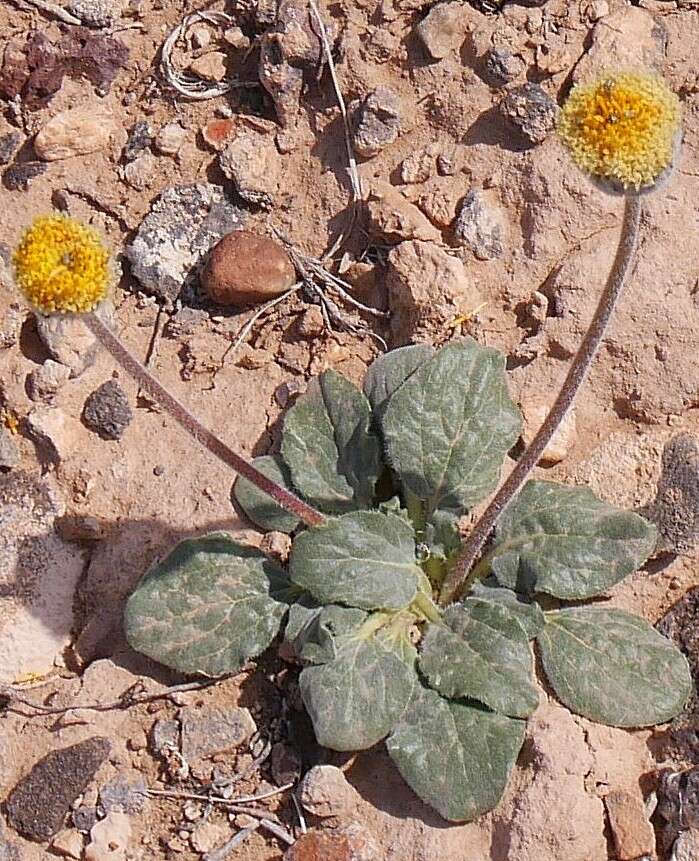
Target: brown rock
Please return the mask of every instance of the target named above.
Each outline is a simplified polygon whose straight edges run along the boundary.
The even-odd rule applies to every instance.
[[[77,108],[60,113],[48,122],[37,135],[34,141],[34,148],[38,157],[45,161],[55,161],[99,151],[108,147],[117,130],[113,117],[101,107]]]
[[[309,770],[301,782],[299,789],[299,800],[306,811],[322,818],[333,816],[347,816],[356,805],[357,793],[349,783],[340,768],[329,765],[318,765]]]
[[[248,709],[244,708],[221,709],[214,707],[206,708],[187,707],[181,711],[181,746],[182,754],[186,761],[193,763],[199,760],[234,751],[248,740],[257,729]]]
[[[315,829],[302,836],[284,855],[284,861],[379,861],[381,854],[373,839],[359,825],[353,824],[334,831],[323,831]]]
[[[418,25],[416,29],[417,35],[425,50],[433,59],[438,60],[457,50],[464,41],[468,29],[469,21],[464,4],[457,2],[446,2],[434,6],[429,13]]]
[[[189,66],[190,71],[202,78],[214,82],[222,81],[227,75],[226,61],[226,54],[219,52],[210,52],[192,61]]]
[[[633,861],[643,856],[655,857],[655,837],[654,830],[647,817],[642,797],[639,792],[632,794],[626,791],[612,791],[605,797],[605,804],[614,841],[618,861]]]
[[[422,334],[437,331],[442,332],[458,316],[473,313],[481,303],[480,295],[469,279],[462,262],[433,243],[427,242],[411,241],[400,244],[389,253],[386,283],[388,289],[392,331],[397,344],[404,344],[420,339]]]
[[[222,238],[213,249],[202,275],[202,284],[213,302],[223,305],[248,305],[266,301],[285,292],[295,283],[296,277],[294,268],[288,255],[281,245],[267,236],[259,235],[246,231],[233,231]]]
[[[407,200],[396,188],[385,182],[376,182],[371,190],[367,205],[372,227],[375,233],[388,242],[395,243],[407,240],[441,241],[441,234],[418,208]]]

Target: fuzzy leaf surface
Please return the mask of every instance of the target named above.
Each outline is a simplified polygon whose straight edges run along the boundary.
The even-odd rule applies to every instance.
[[[363,610],[335,605],[325,605],[314,613],[299,632],[294,642],[295,649],[304,663],[317,664],[328,663],[336,659],[340,650],[351,640],[367,617],[367,613]]]
[[[338,644],[336,657],[330,663],[304,668],[299,679],[302,698],[313,724],[316,737],[321,745],[337,750],[361,750],[371,747],[387,735],[406,709],[418,681],[414,666],[416,653],[404,634],[396,638],[385,631],[367,636],[344,637],[344,642]]]
[[[267,648],[276,634],[287,608],[283,598],[288,582],[282,569],[257,550],[238,544],[226,533],[214,533],[203,537],[183,541],[163,560],[147,573],[127,602],[125,621],[127,639],[133,648],[163,664],[182,672],[215,676],[235,671],[248,659],[258,655]]]
[[[501,584],[522,593],[542,592],[564,599],[583,599],[599,595],[639,568],[654,550],[657,534],[653,525],[637,514],[617,509],[597,499],[587,487],[569,487],[546,481],[530,481],[502,515],[496,531],[495,548],[491,561],[493,573]]]
[[[507,391],[503,357],[496,351],[467,340],[448,344],[414,372],[390,399],[381,422],[389,461],[407,489],[427,504],[428,514],[438,508],[462,512],[486,496],[496,486],[504,456],[520,435],[521,417]]]
[[[371,408],[365,396],[337,372],[330,370],[313,380],[305,393],[288,412],[285,420],[281,449],[282,455],[290,470],[293,483],[306,500],[323,511],[340,512],[371,506],[375,483],[382,469],[381,450],[378,438],[370,432]]]
[[[518,619],[505,606],[469,597],[463,604],[452,605],[443,612],[443,624],[430,624],[422,640],[419,667],[430,686],[446,697],[452,699],[464,698],[477,700],[497,712],[514,717],[526,717],[534,711],[539,701],[538,691],[532,682],[532,656],[527,637]]]
[[[469,596],[484,602],[505,606],[509,612],[515,616],[522,626],[528,639],[534,639],[545,624],[545,616],[538,603],[528,603],[520,599],[512,590],[479,582],[475,582],[472,587]]]
[[[291,533],[300,523],[298,518],[281,507],[269,496],[240,475],[234,484],[234,495],[241,507],[252,522],[265,531],[277,531]],[[288,467],[279,455],[267,455],[252,459],[252,464],[266,476],[281,486],[294,492]]]
[[[494,807],[500,800],[523,742],[525,722],[460,703],[445,700],[434,691],[419,687],[407,709],[386,742],[389,753],[403,777],[421,799],[434,808],[448,821],[471,821]]]
[[[578,607],[546,613],[547,624],[537,637],[545,673],[558,697],[572,711],[603,724],[623,727],[648,726],[666,722],[682,710],[692,690],[692,682],[687,661],[675,646],[642,619],[618,610],[593,607]]]
[[[295,538],[290,561],[290,576],[293,582],[310,592],[320,604],[339,603],[368,610],[377,609],[399,610],[408,606],[415,596],[420,570],[415,561],[414,534],[410,525],[400,516],[375,511],[349,512],[332,519],[322,526],[310,528]]]
[[[425,344],[416,344],[393,350],[380,356],[372,363],[367,372],[363,387],[364,393],[370,403],[375,414],[381,415],[391,397],[416,370],[434,355],[434,348]]]

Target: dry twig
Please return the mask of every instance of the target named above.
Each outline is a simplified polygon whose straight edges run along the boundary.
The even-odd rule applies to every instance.
[[[63,22],[72,25],[82,25],[81,20],[61,7],[47,0],[12,0],[13,3],[23,10],[29,11],[32,7],[52,16],[57,18]]]

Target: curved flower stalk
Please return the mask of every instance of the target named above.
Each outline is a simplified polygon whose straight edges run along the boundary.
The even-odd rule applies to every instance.
[[[678,98],[657,75],[627,71],[607,74],[594,82],[574,88],[562,109],[557,133],[576,164],[604,191],[625,196],[625,205],[619,245],[610,273],[589,328],[571,365],[561,389],[540,429],[463,544],[442,588],[441,602],[448,602],[460,596],[479,573],[472,568],[500,516],[519,491],[568,412],[594,360],[634,260],[642,211],[641,195],[656,190],[670,175],[681,134],[681,112]]]
[[[61,215],[39,217],[24,234],[13,256],[16,283],[38,313],[78,314],[108,352],[171,417],[198,442],[226,465],[238,473],[308,525],[318,525],[324,521],[324,516],[288,490],[278,485],[231,449],[209,430],[178,400],[165,389],[98,316],[97,307],[106,297],[115,279],[115,270],[108,250],[97,232],[75,220]]]

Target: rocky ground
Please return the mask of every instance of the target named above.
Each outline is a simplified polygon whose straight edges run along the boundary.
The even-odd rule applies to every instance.
[[[540,470],[546,477],[588,484],[601,498],[633,509],[648,505],[655,495],[664,444],[681,433],[696,433],[699,371],[699,77],[699,9],[695,0],[525,0],[499,3],[415,0],[343,0],[319,9],[347,114],[358,173],[349,172],[345,128],[314,12],[302,0],[213,3],[214,15],[193,20],[163,55],[163,44],[194,4],[139,0],[70,0],[59,7],[20,0],[0,3],[0,161],[2,174],[0,240],[0,680],[46,713],[9,694],[0,699],[0,859],[169,859],[459,861],[592,861],[699,857],[699,779],[694,704],[674,726],[632,732],[598,727],[555,704],[544,689],[511,785],[498,808],[474,824],[449,826],[412,796],[382,752],[347,758],[317,749],[298,704],[292,671],[273,653],[220,685],[167,692],[184,682],[128,650],[120,627],[123,602],[147,567],[182,536],[223,528],[257,545],[261,540],[230,502],[232,478],[193,446],[110,361],[78,321],[36,321],[10,283],[9,252],[32,217],[57,208],[95,225],[108,238],[123,271],[109,314],[121,337],[202,420],[243,454],[264,454],[278,441],[280,416],[312,376],[330,366],[356,381],[379,350],[419,340],[438,344],[463,333],[507,353],[511,389],[532,433],[563,376],[594,308],[615,251],[622,202],[599,191],[573,169],[552,132],[558,104],[572,83],[602,69],[643,65],[660,70],[684,103],[684,143],[671,183],[646,201],[640,252],[629,287],[573,416]],[[222,235],[238,227],[284,237],[310,282],[254,319],[263,295],[218,294],[214,305],[200,276],[209,249]],[[697,668],[697,557],[687,539],[615,589],[609,600],[655,623],[677,605],[660,627],[681,645]],[[696,446],[685,436],[682,481],[696,484]],[[198,800],[213,788],[220,797],[266,796],[236,808]],[[343,278],[355,300],[386,315],[357,309],[324,273],[323,256],[327,270]],[[669,455],[666,484],[679,468]]]

